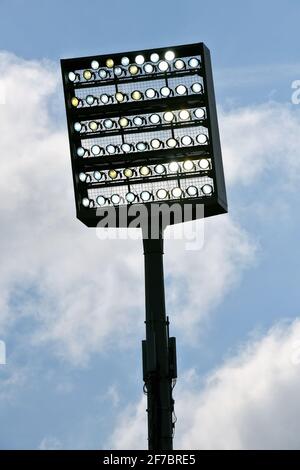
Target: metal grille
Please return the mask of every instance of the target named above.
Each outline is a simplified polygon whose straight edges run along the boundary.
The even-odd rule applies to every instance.
[[[85,87],[83,88],[75,88],[75,96],[81,100],[82,100],[81,107],[107,106],[99,99],[102,94],[106,94],[112,97],[112,101],[108,104],[114,103],[122,106],[122,103],[120,103],[116,100],[115,95],[117,91],[127,95],[126,102],[133,102],[135,101],[131,96],[132,92],[137,90],[141,92],[143,96],[143,101],[151,99],[146,97],[145,92],[148,88],[152,88],[158,92],[157,96],[151,100],[153,100],[164,97],[160,94],[161,87],[168,86],[171,90],[172,94],[169,96],[178,96],[175,90],[178,85],[185,85],[187,88],[187,94],[190,95],[196,94],[190,89],[194,82],[201,83],[203,89],[203,82],[202,77],[187,75],[180,77],[172,77],[167,80],[166,78],[153,80],[133,81],[129,83],[122,83],[115,85]],[[91,105],[87,104],[86,99],[87,95],[91,95],[100,100],[95,102]]]
[[[173,137],[178,141],[177,147],[186,147],[181,141],[181,137],[188,135],[193,139],[195,145],[198,145],[196,139],[197,135],[204,134],[208,139],[208,133],[207,128],[200,126],[189,128],[182,127],[174,130],[170,129],[166,130],[160,130],[159,128],[155,131],[144,133],[146,132],[127,134],[122,137],[122,135],[115,135],[86,139],[81,141],[82,146],[90,152],[83,158],[93,158],[94,156],[91,150],[94,145],[97,145],[105,149],[109,144],[117,146],[117,153],[124,153],[121,147],[122,143],[134,144],[133,151],[136,152],[140,151],[136,148],[136,144],[140,142],[146,142],[148,146],[144,151],[161,151],[161,148],[157,149],[153,149],[151,146],[151,140],[156,139],[162,141],[164,148],[168,148],[167,140]],[[109,155],[108,151],[104,152]]]
[[[117,171],[118,175],[116,179],[112,180],[109,176],[109,170],[105,170],[100,172],[102,176],[103,175],[100,181],[95,178],[93,171],[86,172],[85,175],[87,179],[87,183],[107,184],[107,181],[122,181],[127,184],[133,184],[135,180],[141,178],[140,170],[141,166],[140,167],[129,165],[128,167],[133,171],[134,175],[129,178],[125,177],[124,174],[125,167],[119,168]],[[184,168],[183,162],[177,162],[179,169],[178,173],[179,177],[183,177],[187,174],[194,174],[205,173],[211,169],[211,158],[205,158],[208,163],[208,168],[202,169],[199,166],[199,162],[204,159],[197,159],[193,160],[194,166],[193,170],[186,171]],[[155,170],[156,165],[152,164],[148,164],[147,167],[150,169],[151,177],[152,178],[160,179],[164,177],[173,177],[177,173],[169,169],[169,164],[159,164],[165,168],[165,173],[159,175]]]
[[[99,60],[100,64],[100,68],[105,70],[108,75],[108,79],[101,79],[96,71],[89,68],[88,69],[95,73],[95,78],[91,80],[100,83],[98,84],[104,85],[111,80],[117,78],[120,83],[125,79],[132,77],[133,80],[140,77],[149,76],[153,76],[163,74],[159,69],[157,65],[153,63],[155,71],[149,74],[144,71],[144,63],[141,67],[140,65],[138,74],[133,76],[129,74],[129,70],[130,66],[135,64],[134,60],[131,60],[128,66],[120,66],[125,70],[125,74],[118,77],[114,74],[113,69],[107,67],[103,64],[101,64],[101,57]],[[184,62],[186,67],[184,71],[188,70],[193,71],[196,69],[189,67],[188,62],[191,57],[198,59],[201,63],[201,55],[194,55],[192,56],[181,57],[177,57],[171,62],[167,61],[169,65],[168,72],[178,72],[174,66],[176,59],[182,59]],[[89,81],[85,80],[83,76],[84,69],[78,69],[74,71],[79,77],[81,83],[89,83]],[[145,63],[151,63],[150,58],[145,57],[146,59]],[[119,63],[114,65],[120,65]],[[160,59],[164,60],[163,58]],[[97,59],[97,57],[94,58]]]
[[[112,195],[117,194],[121,197],[122,204],[128,204],[126,198],[126,193],[131,192],[138,196],[134,203],[144,202],[140,196],[143,191],[149,191],[152,195],[152,201],[160,201],[156,194],[159,189],[165,189],[169,194],[168,200],[176,200],[177,198],[172,196],[172,189],[180,187],[183,192],[183,199],[189,199],[190,197],[185,190],[190,186],[195,186],[198,190],[198,195],[201,196],[210,197],[205,195],[201,189],[206,184],[213,186],[213,179],[207,176],[201,177],[183,179],[168,180],[157,182],[148,182],[146,181],[142,183],[121,185],[114,185],[113,187],[93,188],[88,189],[88,198],[94,201],[96,206],[100,206],[97,203],[97,197],[102,196],[110,202]]]
[[[150,122],[150,116],[153,114],[159,115],[162,124],[167,124],[163,116],[165,112],[155,112],[155,113],[135,114],[131,116],[124,114],[120,114],[120,116],[116,118],[109,118],[114,122],[112,130],[114,132],[119,128],[125,134],[135,128],[136,128],[132,120],[133,117],[140,117],[145,120],[146,124],[142,125],[140,130],[155,126]],[[174,113],[175,117],[173,124],[173,127],[182,126],[186,125],[187,123],[191,123],[201,121],[195,117],[195,110],[200,108],[193,107],[188,109],[190,115],[189,119],[185,120],[180,120],[179,114],[181,110],[177,109],[171,111]],[[82,128],[79,135],[87,135],[94,134],[95,131],[90,130],[89,126],[90,120],[80,121]],[[105,119],[95,119],[91,121],[97,122],[100,128],[97,131],[97,133],[108,133],[112,132],[106,129],[105,130],[103,123]],[[118,123],[120,117],[127,117],[130,122],[128,127],[121,128]],[[201,107],[204,111],[204,115],[203,119],[205,119],[206,113],[205,107]]]

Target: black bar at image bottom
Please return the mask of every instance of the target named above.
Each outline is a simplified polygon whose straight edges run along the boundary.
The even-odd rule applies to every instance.
[[[23,450],[8,450],[6,451],[0,451],[0,466],[3,464],[12,464],[14,463],[23,465],[27,463],[40,465],[45,463],[48,464],[68,464],[73,463],[84,468],[96,468],[100,466],[104,466],[119,465],[125,468],[134,468],[143,465],[181,465],[196,466],[206,464],[212,466],[221,460],[223,464],[227,462],[234,464],[255,464],[279,466],[286,469],[288,464],[294,464],[299,463],[300,452],[296,450],[288,451],[266,451],[262,450],[258,451],[233,451],[229,450],[225,451],[203,451],[195,450],[167,451],[169,452],[160,451],[155,453],[148,451],[119,451],[99,450],[87,451],[75,450],[63,451],[47,450],[43,451]]]

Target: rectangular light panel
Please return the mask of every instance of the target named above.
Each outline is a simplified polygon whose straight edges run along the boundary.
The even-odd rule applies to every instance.
[[[66,106],[77,214],[78,218],[90,226],[95,226],[99,220],[98,208],[104,208],[108,211],[135,204],[171,203],[188,204],[205,204],[204,215],[208,216],[227,212],[227,204],[209,51],[203,43],[188,45],[66,60],[61,60]]]

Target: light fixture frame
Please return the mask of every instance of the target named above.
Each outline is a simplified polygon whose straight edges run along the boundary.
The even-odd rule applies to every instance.
[[[113,210],[115,217],[109,217],[114,226],[123,227],[124,219],[119,217],[120,208],[125,206],[107,205],[100,208],[84,208],[81,200],[87,196],[87,189],[99,185],[111,186],[116,185],[116,181],[109,181],[85,184],[79,180],[79,173],[84,172],[105,171],[113,168],[117,170],[129,167],[136,167],[161,164],[167,165],[173,160],[181,162],[188,158],[196,159],[210,158],[212,162],[211,168],[206,173],[213,179],[214,191],[212,196],[197,196],[197,197],[147,202],[147,206],[154,204],[159,206],[167,204],[171,206],[176,203],[181,205],[190,204],[192,208],[189,220],[193,220],[200,216],[196,208],[200,204],[204,205],[203,217],[209,217],[227,212],[227,201],[219,133],[214,88],[210,52],[204,42],[185,45],[159,48],[60,60],[61,64],[67,119],[77,218],[89,227],[94,227]],[[102,120],[106,118],[115,118],[126,117],[131,120],[135,115],[154,114],[161,112],[206,107],[205,125],[209,134],[209,143],[204,146],[192,146],[171,148],[163,147],[158,150],[123,154],[117,153],[112,157],[108,155],[90,158],[76,158],[76,150],[81,144],[81,133],[74,130],[74,122],[79,122],[85,120]],[[130,64],[135,64],[134,60],[137,55],[144,55],[146,64],[150,60],[150,56],[154,51],[164,60],[164,54],[170,50],[175,51],[176,56],[174,61],[186,57],[201,56],[201,67],[190,70],[188,66],[181,70],[176,69],[165,72],[156,71],[151,74],[124,75],[116,78],[113,73],[109,79],[96,81],[94,86],[101,87],[109,84],[115,86],[116,91],[121,83],[133,83],[137,84],[141,81],[147,81],[151,75],[151,82],[157,79],[191,75],[202,78],[204,91],[202,94],[195,94],[178,96],[160,97],[153,100],[143,100],[87,107],[72,107],[70,103],[76,88],[90,87],[94,80],[73,83],[67,79],[70,71],[91,69],[91,62],[96,59],[100,65],[100,69],[105,67],[106,60],[112,58],[115,66],[121,64],[121,58],[125,56],[130,59]],[[126,129],[114,129],[109,131],[111,135],[122,135]],[[156,125],[157,129],[172,127],[174,123],[166,124],[162,122]],[[163,188],[164,181],[172,179],[162,174],[160,180]],[[142,126],[129,132],[148,132]],[[131,224],[134,217],[128,217],[126,224]],[[91,135],[96,136],[102,132],[100,130]],[[178,222],[171,217],[170,224]],[[140,184],[146,183],[142,177]],[[202,177],[200,173],[193,177]],[[138,202],[133,205],[138,206]]]

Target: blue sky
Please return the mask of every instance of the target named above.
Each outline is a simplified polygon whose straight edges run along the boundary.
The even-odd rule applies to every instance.
[[[230,215],[208,223],[204,250],[197,255],[197,263],[184,255],[183,246],[166,242],[166,281],[168,312],[171,320],[171,332],[177,336],[179,360],[179,399],[193,386],[197,398],[208,392],[206,378],[249,348],[257,359],[261,350],[270,328],[296,321],[299,315],[299,193],[299,139],[300,107],[291,103],[292,81],[300,78],[300,62],[298,54],[300,5],[297,1],[228,2],[214,1],[203,3],[189,0],[181,4],[169,0],[146,3],[135,1],[74,1],[0,0],[1,75],[15,81],[14,67],[37,73],[32,89],[14,81],[31,112],[24,117],[26,157],[7,165],[3,157],[8,154],[17,159],[18,148],[9,135],[14,136],[16,115],[25,113],[21,102],[5,112],[11,104],[0,105],[0,115],[6,134],[1,137],[7,150],[2,157],[3,171],[14,178],[13,186],[5,185],[2,201],[2,218],[5,227],[2,246],[5,269],[1,275],[0,338],[7,344],[7,364],[0,367],[0,448],[99,448],[107,446],[134,446],[135,429],[130,431],[138,417],[135,407],[141,399],[141,341],[143,337],[143,285],[129,295],[142,271],[142,251],[140,242],[99,242],[93,232],[75,220],[59,67],[59,58],[82,56],[204,41],[212,52],[228,189]],[[212,434],[215,447],[254,447],[256,440],[247,436],[241,442],[232,437],[225,442]],[[230,407],[222,422],[238,429],[252,427],[244,410],[232,422]],[[296,446],[287,431],[289,420],[279,437],[264,444],[272,448]],[[190,278],[189,302],[186,308],[180,294],[180,282]],[[189,420],[178,414],[178,445],[189,445],[181,436]],[[289,331],[283,325],[282,342],[298,340],[298,329]],[[35,121],[36,102],[47,115],[45,123],[42,113]],[[211,263],[216,263],[211,278],[202,272]],[[265,417],[266,430],[273,427],[271,410]],[[29,123],[41,122],[41,133],[25,122],[30,114]],[[180,317],[185,319],[196,332],[192,337]],[[133,441],[121,440],[127,431],[125,420]],[[199,447],[213,446],[199,436]],[[239,369],[246,370],[247,359],[244,355]],[[117,305],[119,296],[124,299],[124,310]],[[270,397],[267,392],[258,403],[266,403]],[[11,201],[12,216],[8,212],[5,200]],[[297,384],[285,398],[290,402]],[[299,367],[294,366],[290,374],[299,375]],[[190,371],[198,378],[190,385]],[[46,220],[41,209],[50,210]],[[119,327],[111,321],[115,313]],[[51,189],[57,174],[59,182]],[[44,196],[45,184],[50,197]],[[22,133],[22,121],[16,127]],[[43,80],[48,91],[43,94]],[[93,329],[93,317],[98,319]]]

